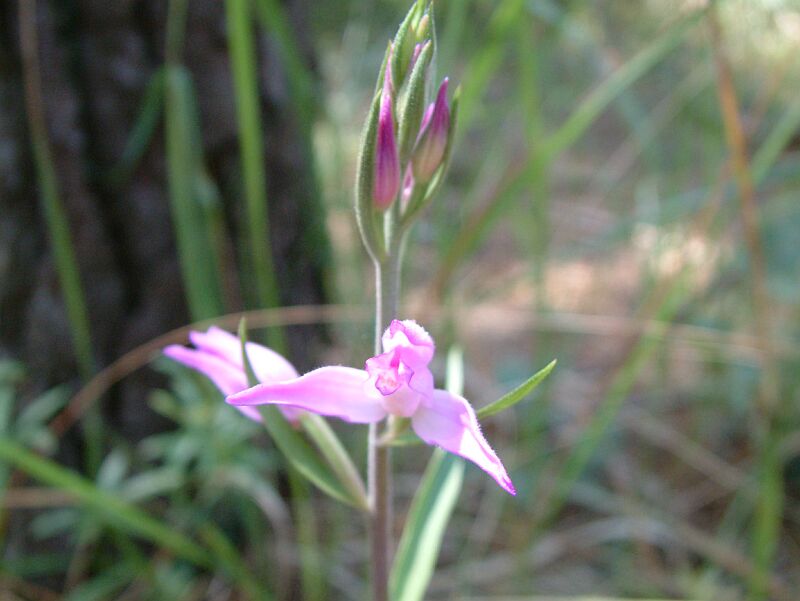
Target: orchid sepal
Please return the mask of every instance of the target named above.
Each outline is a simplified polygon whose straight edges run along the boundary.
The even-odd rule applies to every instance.
[[[450,105],[450,126],[448,131],[444,154],[440,164],[427,184],[423,183],[417,183],[409,201],[403,212],[402,221],[402,227],[406,229],[415,221],[420,212],[426,208],[438,192],[443,183],[451,162],[454,137],[456,131],[459,103],[461,91],[460,86],[455,89]]]
[[[381,212],[387,210],[394,202],[401,187],[401,171],[395,132],[396,128],[395,106],[396,92],[392,82],[391,60],[389,61],[384,75],[384,84],[381,95],[374,154],[374,174],[372,196],[375,207]],[[390,53],[394,52],[390,46]]]
[[[386,253],[382,225],[382,221],[373,201],[373,191],[375,176],[375,154],[382,93],[379,89],[373,98],[361,138],[356,179],[355,211],[357,224],[361,235],[362,241],[368,253],[373,260],[379,262],[384,260]]]
[[[400,89],[408,72],[415,45],[418,41],[422,41],[419,37],[419,24],[423,16],[421,3],[416,2],[409,10],[398,28],[392,43],[396,51],[392,57],[393,82],[396,89]]]
[[[398,114],[399,125],[398,144],[400,161],[400,165],[406,165],[416,140],[416,136],[422,122],[425,109],[426,76],[433,54],[432,42],[426,41],[423,46],[411,72]]]

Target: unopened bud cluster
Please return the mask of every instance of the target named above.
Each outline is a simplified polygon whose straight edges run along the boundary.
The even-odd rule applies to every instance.
[[[418,1],[407,15],[387,49],[371,110],[365,125],[360,154],[356,209],[362,236],[371,254],[380,255],[381,237],[380,217],[391,208],[395,217],[405,225],[428,203],[438,187],[448,163],[455,110],[448,100],[448,78],[442,81],[434,98],[429,98],[433,78],[431,74],[435,47],[434,19],[431,5]]]

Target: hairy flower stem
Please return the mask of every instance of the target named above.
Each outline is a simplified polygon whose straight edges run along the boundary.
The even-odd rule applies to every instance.
[[[391,549],[391,524],[392,520],[390,447],[379,444],[378,424],[372,424],[369,431],[368,448],[368,485],[371,510],[370,519],[371,552],[373,601],[388,601],[388,585]],[[376,288],[375,352],[378,356],[382,351],[381,339],[383,332],[393,318],[397,317],[399,297],[401,253],[402,246],[399,238],[395,211],[390,211],[386,216],[386,242],[387,252],[383,260],[375,260]]]

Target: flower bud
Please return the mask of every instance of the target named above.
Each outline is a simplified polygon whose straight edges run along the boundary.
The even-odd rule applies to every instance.
[[[424,45],[423,43],[417,43],[414,48],[409,65],[409,71],[412,71],[423,49]]]
[[[428,182],[441,164],[446,150],[450,123],[450,111],[447,99],[448,78],[445,78],[440,86],[436,100],[426,110],[422,120],[420,130],[412,156],[412,163],[414,178],[419,182]]]
[[[430,15],[427,13],[425,13],[415,27],[415,31],[418,42],[422,42],[430,39],[431,35],[431,24]]]
[[[375,155],[375,173],[373,189],[373,200],[377,209],[384,210],[389,208],[397,195],[400,185],[400,168],[397,145],[395,139],[394,109],[393,105],[391,61],[387,61],[379,116]]]

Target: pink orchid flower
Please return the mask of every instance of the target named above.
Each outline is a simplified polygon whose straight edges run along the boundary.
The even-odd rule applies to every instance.
[[[243,364],[241,344],[239,338],[213,325],[206,333],[194,331],[190,332],[189,339],[196,348],[192,349],[179,345],[170,345],[163,350],[164,354],[174,360],[205,375],[226,397],[249,388],[248,380]],[[260,382],[271,382],[291,380],[298,377],[298,371],[282,356],[269,348],[249,341],[246,345],[248,357],[255,375]],[[242,413],[251,419],[261,422],[261,415],[256,408],[247,406],[237,407]],[[296,422],[300,414],[300,410],[288,406],[279,408],[290,422]]]
[[[384,334],[382,340],[384,353],[367,360],[365,370],[339,366],[327,366],[311,371],[300,377],[279,381],[272,379],[247,390],[230,395],[226,402],[241,408],[265,404],[302,409],[325,416],[336,417],[352,423],[376,423],[389,415],[410,418],[412,428],[422,440],[468,459],[489,474],[507,493],[516,494],[514,487],[502,463],[483,436],[474,411],[466,399],[435,387],[432,374],[428,366],[434,354],[435,346],[431,336],[415,322],[394,320]]]

